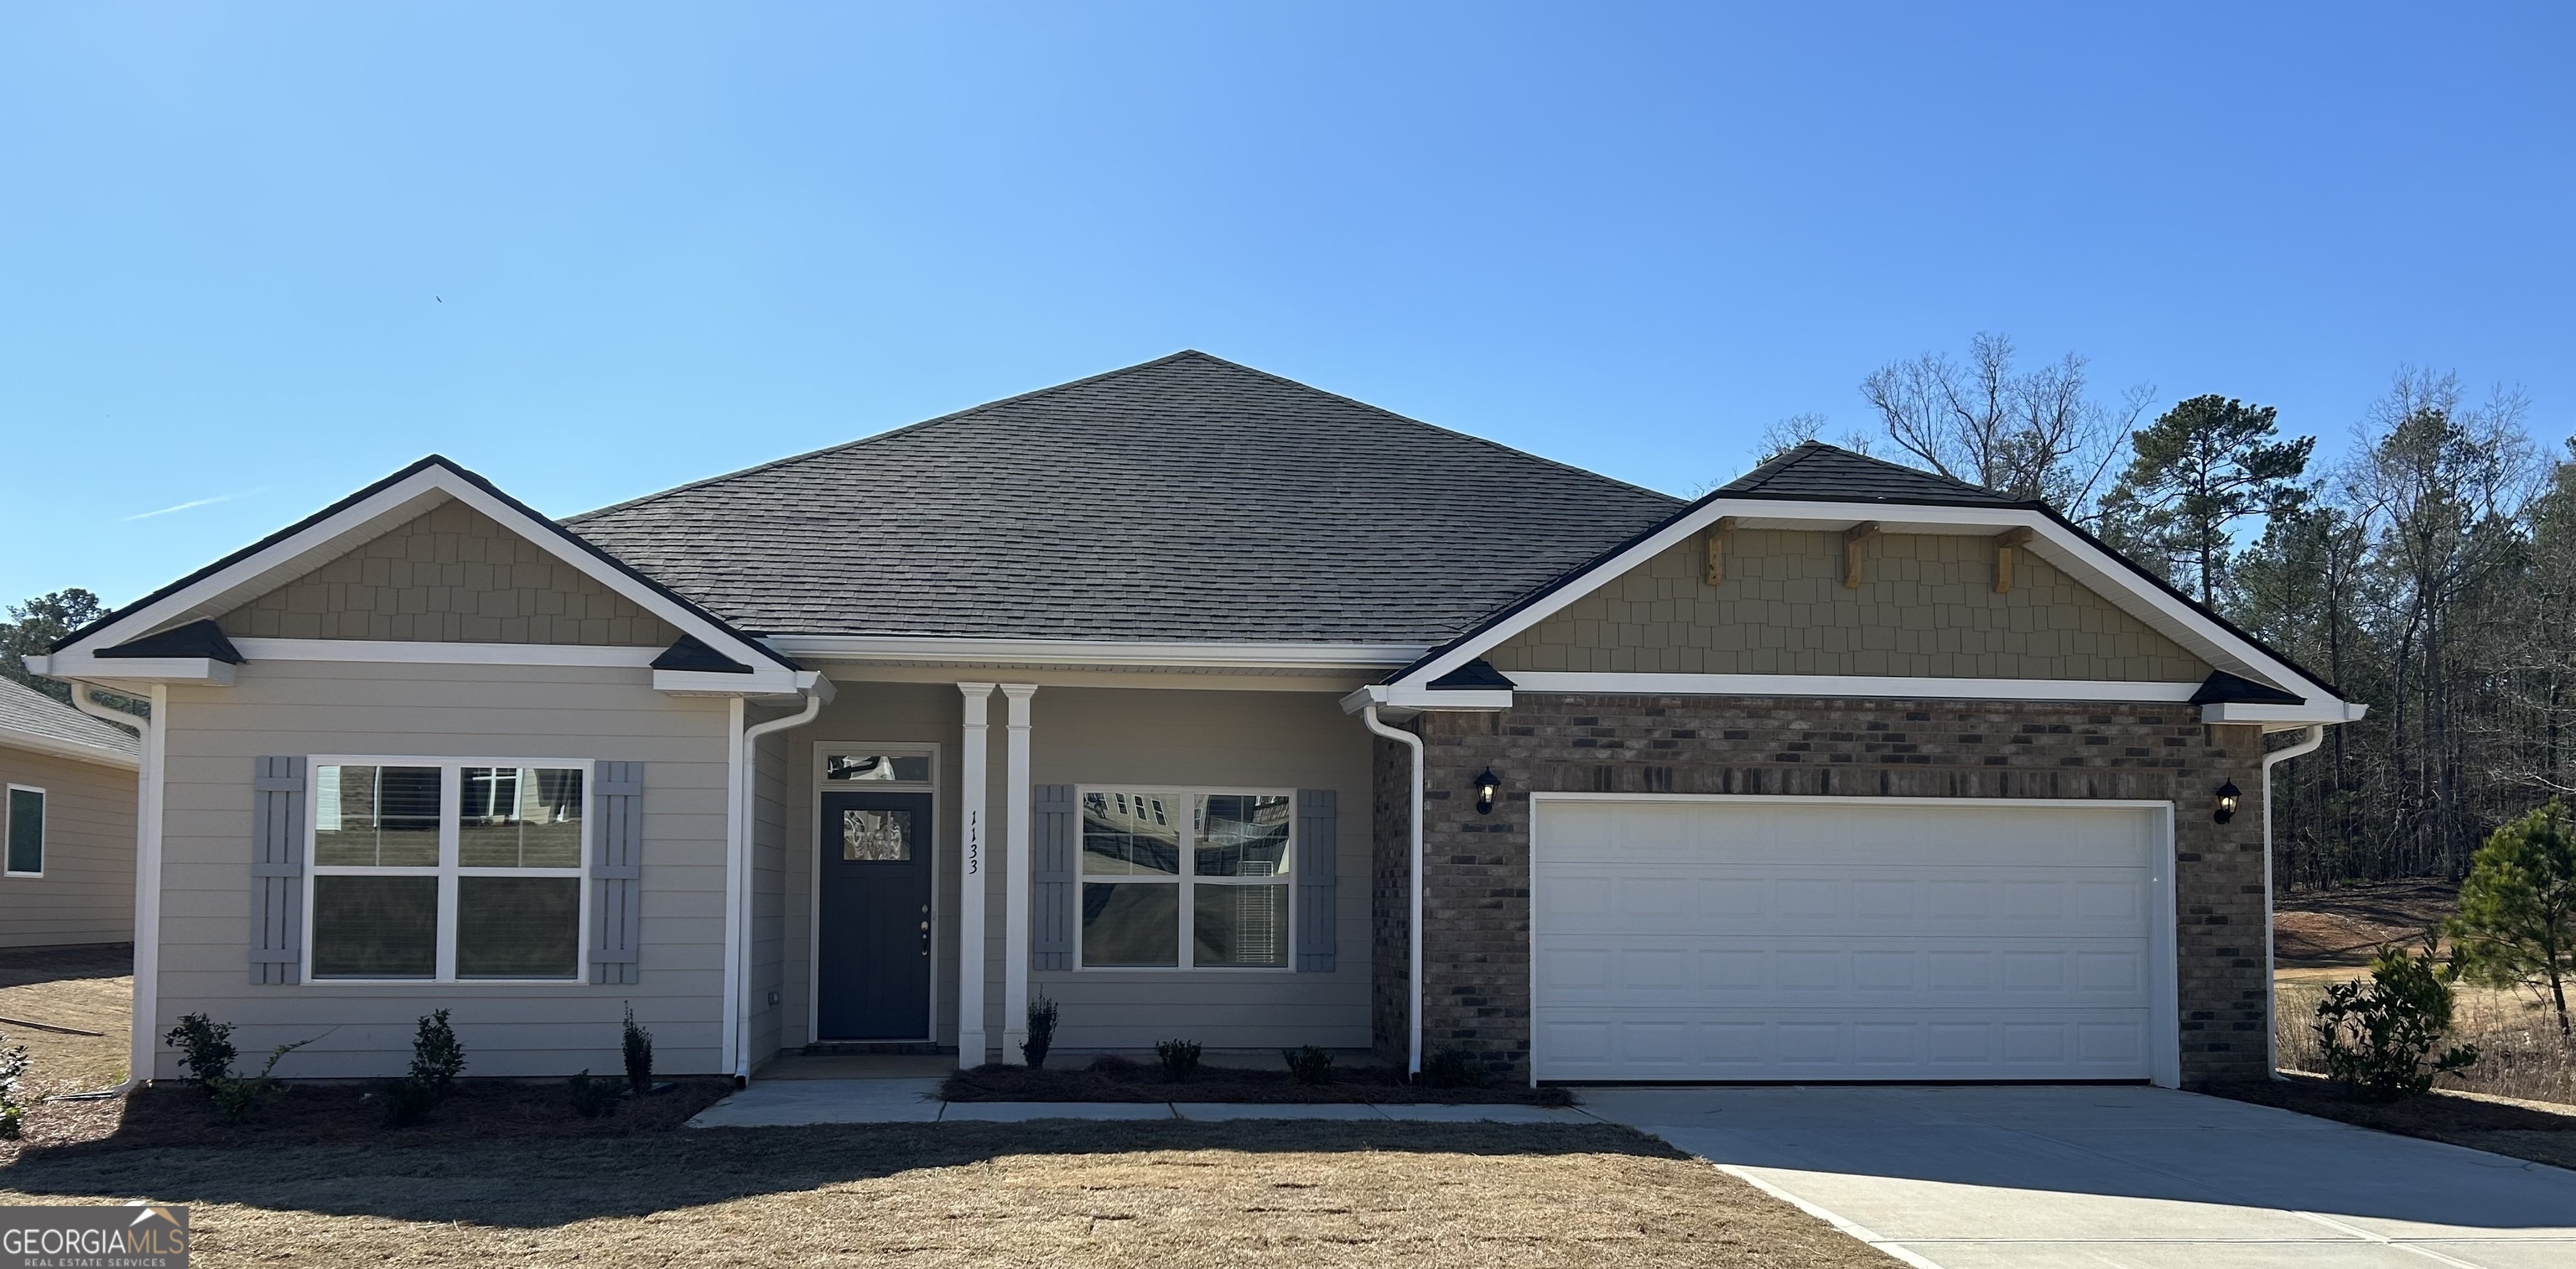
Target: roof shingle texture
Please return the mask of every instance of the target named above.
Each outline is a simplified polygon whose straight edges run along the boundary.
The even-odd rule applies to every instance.
[[[1671,514],[1681,504],[1671,497],[1410,419],[1193,351],[569,518],[575,532],[753,633],[1140,640],[1435,643]]]
[[[1865,501],[2022,506],[2027,504],[1970,484],[1816,442],[1807,442],[1791,449],[1716,491],[1721,495],[1744,494],[1840,501]]]
[[[140,742],[136,735],[87,715],[13,680],[0,679],[0,730],[95,747],[130,756],[140,755]]]

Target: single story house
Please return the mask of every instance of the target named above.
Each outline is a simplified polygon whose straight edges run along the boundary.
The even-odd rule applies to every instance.
[[[137,790],[141,746],[135,732],[102,720],[129,717],[95,705],[95,718],[13,680],[0,679],[0,788],[6,791],[0,819],[0,948],[121,943],[133,936]]]
[[[2052,510],[1822,445],[1804,445],[1689,503],[1191,351],[555,521],[449,460],[431,456],[103,618],[30,663],[41,672],[146,696],[135,1070],[178,1073],[153,1037],[190,1011],[237,1024],[244,1052],[307,1038],[293,1074],[382,1077],[402,1070],[415,1016],[447,1007],[480,1075],[543,1075],[612,1067],[624,1007],[655,1031],[666,1070],[751,1075],[774,1054],[844,1044],[1018,1062],[1032,1001],[1060,1006],[1059,1050],[1138,1050],[1169,1036],[1247,1052],[1311,1044],[1409,1063],[1454,1048],[1517,1080],[2205,1080],[2264,1072],[2269,1000],[2265,811],[2266,737],[2358,718],[2334,688],[2121,559]]]

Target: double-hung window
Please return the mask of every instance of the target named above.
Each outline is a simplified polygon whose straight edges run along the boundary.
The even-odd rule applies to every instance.
[[[309,917],[311,973],[315,980],[575,980],[579,977],[588,763],[416,759],[314,760]]]
[[[1081,965],[1086,968],[1286,969],[1291,965],[1289,868],[1293,847],[1293,797],[1285,792],[1113,788],[1081,790]]]

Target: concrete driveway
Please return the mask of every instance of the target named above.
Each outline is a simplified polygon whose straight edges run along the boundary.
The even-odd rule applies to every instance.
[[[2031,1269],[2085,1266],[2173,1269],[2296,1266],[2306,1269],[2423,1269],[2436,1263],[2485,1269],[2576,1269],[2576,1172],[2215,1098],[2146,1087],[1802,1087],[1581,1090],[1585,1111],[1653,1133],[1803,1207],[1910,1264],[1951,1269]]]

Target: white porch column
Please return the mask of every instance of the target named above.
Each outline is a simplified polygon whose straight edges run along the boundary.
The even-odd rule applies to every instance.
[[[958,1019],[958,1062],[961,1070],[983,1064],[988,1046],[986,1008],[986,836],[988,821],[988,706],[994,683],[961,682],[957,685],[963,698],[963,723],[959,764],[961,788]]]
[[[1007,699],[1005,894],[1005,976],[1002,1059],[1007,1064],[1025,1064],[1021,1045],[1027,1041],[1028,972],[1030,956],[1032,814],[1031,755],[1031,698],[1038,687],[1027,684],[1002,684],[1001,689]]]

